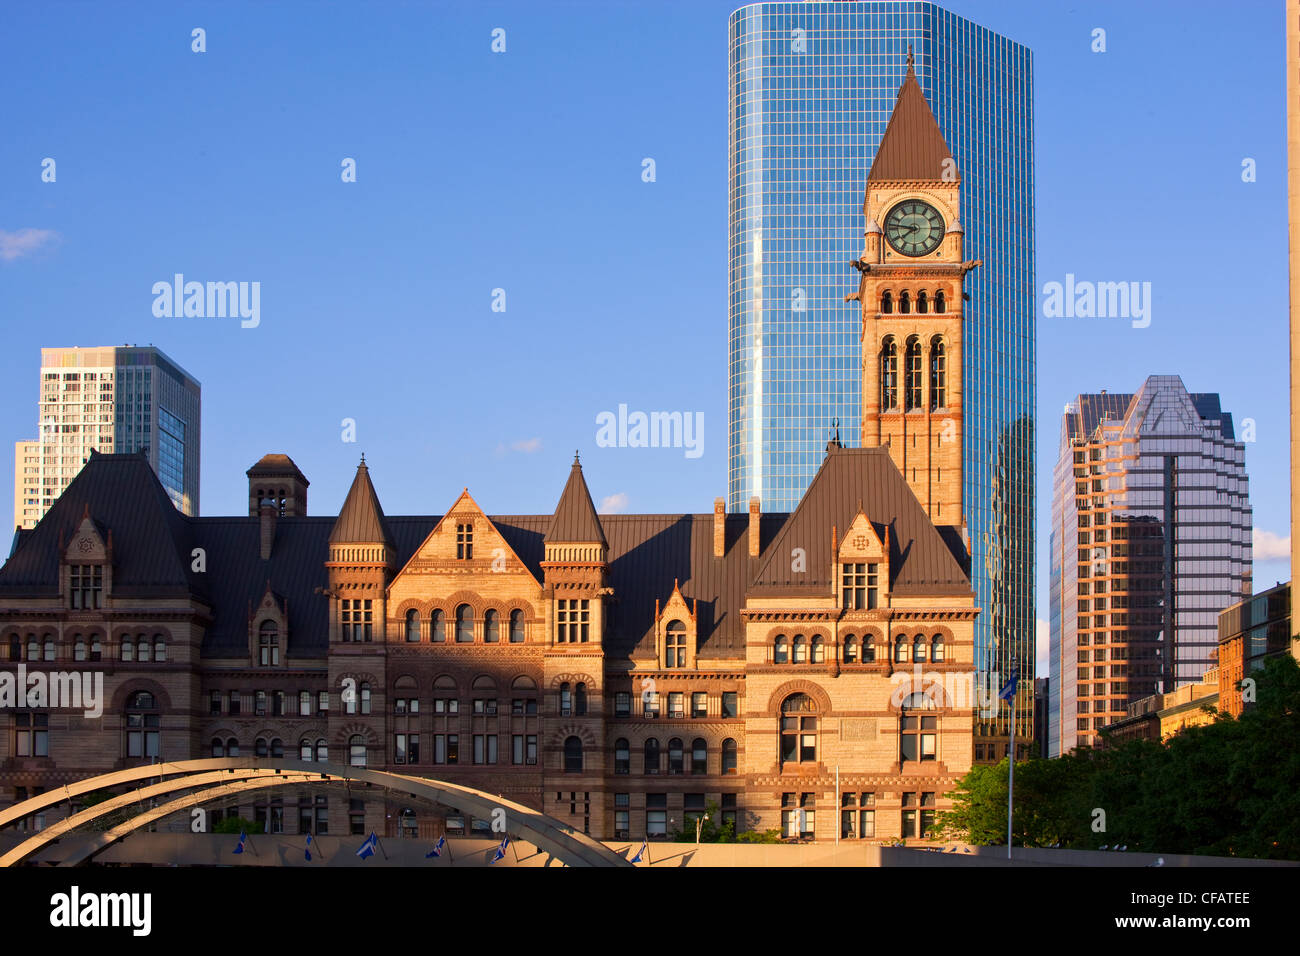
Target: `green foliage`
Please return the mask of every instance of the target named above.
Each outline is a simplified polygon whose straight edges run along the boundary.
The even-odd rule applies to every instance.
[[[761,832],[752,830],[739,833],[734,842],[750,844],[773,844],[781,842],[780,828],[771,828]]]
[[[232,834],[261,832],[261,825],[240,817],[226,817],[216,822],[212,828],[212,832],[216,834]]]
[[[1081,749],[1053,760],[1035,759],[1016,763],[1013,838],[1015,845],[1092,849],[1123,844],[1130,850],[1300,860],[1300,690],[1300,666],[1291,656],[1279,655],[1253,674],[1258,686],[1258,701],[1236,719],[1221,714],[1210,724],[1185,728],[1165,742],[1133,740],[1103,749]],[[1007,760],[996,766],[974,766],[951,795],[953,810],[938,815],[935,833],[981,845],[1006,844]],[[1097,810],[1104,811],[1105,830],[1093,830]]]

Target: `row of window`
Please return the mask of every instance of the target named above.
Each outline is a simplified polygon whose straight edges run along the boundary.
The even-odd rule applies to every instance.
[[[667,697],[667,714],[669,718],[685,718],[685,713],[686,692],[671,692],[664,694],[654,691],[642,692],[642,716],[653,719],[661,716],[661,699]],[[722,692],[721,697],[720,717],[725,718],[738,718],[738,692]],[[690,692],[690,717],[703,718],[708,716],[707,692]],[[617,692],[614,696],[614,717],[631,717],[632,694],[628,692]]]
[[[923,408],[922,375],[923,358],[921,342],[917,336],[910,336],[905,343],[902,391],[903,408],[906,412]],[[894,337],[884,338],[879,355],[880,371],[880,407],[882,411],[899,409],[899,386],[898,347]],[[946,406],[946,348],[940,336],[933,336],[930,345],[929,393],[929,410],[936,411]]]
[[[165,634],[146,635],[142,633],[137,635],[123,634],[118,639],[118,655],[120,660],[126,662],[167,662],[167,644]],[[8,638],[8,661],[54,661],[60,659],[58,643],[53,635],[47,634],[38,639],[36,634],[28,634],[25,641],[20,635],[14,634]],[[94,634],[90,635],[75,634],[70,642],[72,647],[72,661],[102,661],[104,654],[103,637]]]
[[[921,290],[916,293],[915,300],[916,312],[920,314],[929,313],[933,304],[933,312],[941,314],[946,312],[946,299],[944,291],[940,290],[934,292],[932,298],[925,290]],[[909,291],[902,291],[897,298],[898,314],[908,314],[912,313],[913,297]],[[895,298],[892,291],[883,291],[881,297],[881,312],[885,314],[892,314],[894,310]]]
[[[822,635],[813,635],[809,641],[801,634],[788,639],[786,635],[777,635],[773,642],[772,655],[773,664],[825,663],[825,644]],[[919,634],[910,639],[902,635],[894,641],[894,661],[900,663],[945,662],[945,643],[942,635],[925,636]],[[863,635],[860,642],[855,634],[847,634],[843,640],[843,663],[855,663],[860,662],[873,663],[877,660],[875,638],[871,635]]]
[[[648,775],[660,774],[663,766],[660,742],[657,738],[648,738],[643,745],[642,773]],[[673,775],[686,773],[686,753],[682,739],[674,737],[669,740],[667,748],[667,774]],[[692,742],[690,750],[690,774],[707,774],[708,754],[707,740],[697,737]],[[618,775],[631,774],[631,753],[629,741],[625,738],[619,738],[615,743],[614,773]],[[721,744],[721,774],[737,774],[737,741],[728,737]],[[581,745],[579,740],[576,744],[580,770]],[[569,753],[566,744],[566,772],[569,765]],[[568,738],[574,741],[578,738]]]
[[[410,643],[420,643],[426,636],[431,643],[445,643],[448,638],[448,620],[442,609],[434,609],[426,621],[422,621],[416,609],[408,609],[404,621],[404,640]],[[372,640],[370,600],[345,602],[342,621],[344,641],[368,641]],[[453,626],[454,643],[475,643],[476,631],[472,608],[467,604],[460,604],[455,610]],[[503,623],[500,613],[493,608],[485,612],[483,620],[483,643],[501,643]],[[506,634],[509,643],[523,643],[525,639],[524,613],[520,608],[509,612]],[[366,606],[352,609],[349,604]]]

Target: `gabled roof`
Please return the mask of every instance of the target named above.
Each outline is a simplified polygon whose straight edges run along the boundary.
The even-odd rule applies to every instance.
[[[868,182],[909,180],[936,181],[945,180],[945,171],[952,169],[948,179],[954,182],[959,181],[954,164],[944,162],[952,158],[941,131],[917,81],[909,48],[907,72],[868,176]]]
[[[383,511],[368,472],[368,468],[363,458],[358,467],[353,482],[328,539],[330,544],[343,543],[382,543],[391,546],[393,542],[385,522]]]
[[[966,595],[972,593],[971,582],[938,529],[933,525],[884,447],[844,448],[832,446],[799,505],[765,551],[753,584],[753,592],[833,594],[832,527],[842,539],[861,508],[881,538],[889,529],[891,590],[898,595]],[[791,558],[795,548],[803,549],[807,566],[800,565]]]
[[[560,498],[545,538],[547,542],[596,542],[603,545],[607,543],[601,522],[596,512],[576,453],[569,477]]]

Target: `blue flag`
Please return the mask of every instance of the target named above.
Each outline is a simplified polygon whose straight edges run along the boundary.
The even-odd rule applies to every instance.
[[[441,836],[430,852],[426,854],[426,859],[431,858],[436,858],[441,856],[441,852],[446,843],[445,836]]]
[[[508,847],[509,839],[507,835],[501,842],[494,856],[490,862],[493,863],[497,862],[504,858],[507,845]]]
[[[375,854],[377,839],[376,833],[372,832],[368,838],[363,843],[356,853],[358,857],[364,859]]]
[[[1013,671],[1009,679],[1002,687],[998,695],[998,699],[1013,703],[1015,695],[1018,677],[1017,672]]]
[[[634,864],[641,862],[643,856],[646,851],[648,842],[648,838],[643,839],[643,844],[641,848],[630,862]]]
[[[241,832],[237,846],[232,852],[234,854],[242,854],[244,851],[244,847],[246,839],[246,832]]]
[[[305,853],[305,860],[309,862],[313,859],[312,858],[310,847],[312,843],[312,837],[309,833],[306,838]]]

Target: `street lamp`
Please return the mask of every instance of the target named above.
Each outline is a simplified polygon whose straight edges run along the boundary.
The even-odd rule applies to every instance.
[[[708,815],[704,813],[701,817],[697,817],[696,826],[696,845],[699,846],[701,837],[702,825],[703,822],[709,819]]]

